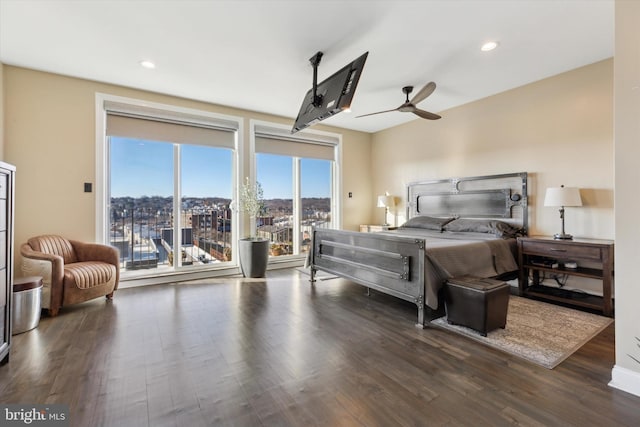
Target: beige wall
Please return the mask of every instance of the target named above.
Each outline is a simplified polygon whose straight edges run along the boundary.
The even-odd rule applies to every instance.
[[[633,360],[630,355],[640,360],[640,350],[638,338],[640,338],[640,288],[638,276],[638,267],[640,263],[638,215],[640,204],[637,194],[640,180],[640,29],[637,24],[640,20],[640,2],[617,0],[616,4],[615,61],[614,73],[615,81],[615,181],[616,195],[615,199],[616,211],[615,219],[616,227],[616,288],[615,292],[616,328],[616,366],[613,371],[612,385],[640,395],[640,364]]]
[[[413,181],[453,177],[525,172],[529,172],[529,235],[552,235],[562,230],[558,208],[543,206],[545,188],[562,185],[580,187],[584,207],[565,209],[566,232],[581,237],[614,239],[613,174],[613,60],[609,59],[442,112],[443,118],[437,121],[418,120],[374,134],[372,152],[373,188],[376,195],[387,191],[402,198],[395,217],[399,225],[405,220],[406,184]],[[601,281],[570,277],[566,286],[602,296]]]
[[[245,144],[249,137],[249,119],[255,119],[290,124],[293,120],[126,88],[9,66],[4,66],[5,125],[5,159],[17,166],[16,211],[16,244],[24,242],[28,237],[42,233],[57,233],[77,239],[93,241],[95,237],[95,193],[83,193],[83,182],[95,182],[95,138],[95,96],[97,92],[243,117]],[[360,201],[371,193],[370,181],[361,177],[370,175],[370,134],[317,125],[317,129],[341,133],[343,137],[343,163],[350,166],[342,169],[342,181],[344,192],[352,191],[355,198],[342,200],[344,214],[343,223],[344,228],[356,230],[360,222],[369,216],[370,208]],[[244,155],[248,156],[249,149],[244,149]],[[249,165],[246,157],[242,164]]]
[[[386,190],[403,198],[398,214],[398,222],[404,222],[405,185],[413,181],[460,176],[471,176],[525,171],[529,173],[530,233],[550,235],[561,230],[558,209],[543,206],[544,192],[547,187],[563,185],[580,187],[584,208],[566,208],[566,231],[576,236],[599,238],[613,238],[614,230],[613,201],[613,131],[612,118],[613,86],[613,59],[584,67],[442,112],[443,119],[436,121],[418,120],[374,134],[372,151],[373,185],[374,194],[381,194]],[[422,106],[428,110],[428,100]]]

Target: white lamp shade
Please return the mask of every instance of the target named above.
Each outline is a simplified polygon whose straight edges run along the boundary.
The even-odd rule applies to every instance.
[[[563,207],[570,206],[582,206],[582,202],[580,194],[579,188],[575,187],[561,187],[547,188],[544,201],[544,206],[559,206]]]
[[[393,196],[387,195],[379,195],[377,201],[377,207],[390,207],[395,206],[395,201]]]

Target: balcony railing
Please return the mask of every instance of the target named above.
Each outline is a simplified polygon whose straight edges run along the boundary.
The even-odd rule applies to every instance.
[[[110,244],[118,248],[120,252],[121,270],[126,271],[174,267],[176,263],[173,233],[174,223],[171,211],[146,208],[111,208]],[[180,265],[207,265],[223,262],[232,261],[232,226],[231,211],[227,209],[210,209],[194,208],[181,211],[182,230],[181,234]],[[291,215],[279,217],[266,217],[258,219],[257,235],[271,240],[271,256],[291,255],[297,253],[306,253],[309,249],[311,231],[312,227],[328,227],[330,218],[328,214],[321,215],[314,213],[302,221],[300,228],[301,234],[299,251],[295,251]]]
[[[120,250],[121,269],[130,270],[148,269],[174,265],[174,240],[173,235],[174,223],[171,211],[145,208],[122,209],[112,208],[110,230],[110,244]],[[181,217],[182,228],[180,253],[182,265],[207,264],[215,262],[230,261],[231,247],[231,222],[229,209],[204,211],[200,209],[182,210]]]

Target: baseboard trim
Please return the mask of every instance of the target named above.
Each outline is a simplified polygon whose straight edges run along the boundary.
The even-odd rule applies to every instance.
[[[220,268],[205,270],[174,272],[170,272],[162,274],[153,274],[148,276],[124,278],[120,280],[119,289],[124,289],[142,286],[172,283],[218,277],[241,275],[241,271],[239,266],[233,266],[225,268]],[[300,267],[305,259],[295,258],[288,258],[269,261],[267,271],[280,269]],[[144,270],[147,272],[152,270]]]
[[[621,390],[635,395],[640,397],[640,372],[635,371],[615,365],[612,370],[612,379],[608,385]]]

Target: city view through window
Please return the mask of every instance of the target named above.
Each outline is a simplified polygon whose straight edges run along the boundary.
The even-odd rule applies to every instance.
[[[233,150],[227,148],[160,142],[118,137],[109,137],[110,161],[110,204],[109,239],[111,244],[120,250],[121,266],[124,272],[145,269],[170,269],[180,266],[202,266],[232,261],[233,245],[232,232],[235,226],[232,213]],[[308,249],[311,227],[327,227],[331,221],[332,161],[265,154],[256,154],[257,178],[264,190],[265,216],[257,219],[257,236],[271,240],[271,257],[304,254]],[[180,251],[176,250],[177,239],[173,236],[178,224],[174,215],[174,197],[180,195],[179,223],[180,229]],[[180,155],[180,191],[176,192],[174,174],[174,155]],[[299,188],[299,203],[294,203],[294,188]]]

